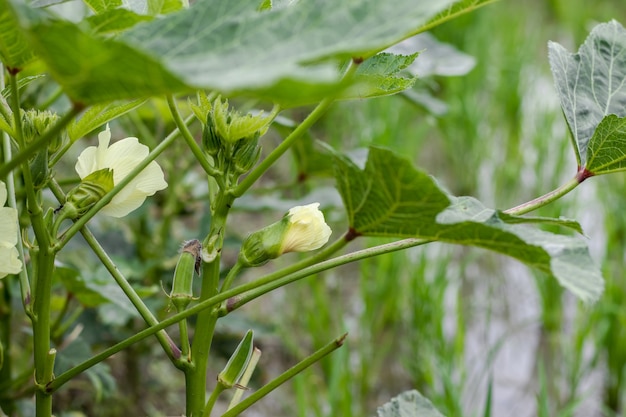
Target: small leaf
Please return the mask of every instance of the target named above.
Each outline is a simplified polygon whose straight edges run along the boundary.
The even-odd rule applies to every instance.
[[[94,13],[99,14],[111,10],[115,9],[122,6],[122,0],[82,0]]]
[[[132,27],[139,22],[152,20],[152,16],[142,15],[126,9],[121,8],[117,9],[107,10],[98,14],[90,16],[86,19],[94,33],[105,34],[121,32]]]
[[[626,170],[626,117],[620,117],[613,114],[604,117],[596,129],[588,145],[588,160],[585,168],[594,175],[604,174]]]
[[[418,54],[414,53],[410,55],[398,55],[386,53],[380,53],[364,61],[359,67],[355,75],[355,84],[341,94],[341,98],[346,99],[356,98],[356,99],[376,97],[394,94],[410,88],[414,85],[416,78],[407,73],[408,77],[400,75],[400,71],[405,69],[412,64]]]
[[[471,197],[454,197],[446,194],[430,176],[414,168],[409,161],[383,149],[372,147],[363,171],[342,155],[335,155],[336,177],[339,190],[347,210],[350,226],[357,235],[407,238],[411,237],[479,247],[505,254],[553,276],[565,287],[586,302],[597,300],[603,289],[602,275],[591,258],[586,244],[580,237],[555,234],[540,230],[523,223],[556,224],[579,230],[580,226],[571,220],[513,216],[483,206],[479,201]]]
[[[143,104],[146,100],[135,100],[128,102],[118,102],[99,104],[93,106],[83,113],[81,117],[70,124],[67,131],[71,143],[85,136],[97,128],[114,119],[138,107]]]
[[[434,75],[443,76],[459,76],[464,75],[473,69],[476,63],[475,58],[456,49],[453,45],[441,42],[435,38],[432,34],[427,32],[419,34],[403,41],[391,47],[386,51],[398,54],[410,54],[420,50],[420,55],[418,59],[410,65],[408,69],[412,74],[421,78]]]
[[[417,390],[410,390],[412,391],[407,391],[391,399],[389,402],[378,408],[377,413],[377,417],[444,417],[434,406],[431,401],[424,397]]]
[[[588,168],[587,163],[591,155],[588,155],[588,145],[597,127],[605,116],[612,114],[622,117],[626,116],[626,30],[617,21],[613,20],[596,26],[575,55],[557,43],[549,42],[549,60],[562,108],[570,130],[579,166]]]
[[[18,90],[22,91],[21,90],[32,82],[46,76],[43,74],[38,75],[23,77],[19,78],[17,85],[18,85]],[[1,95],[2,93],[3,98],[8,101],[11,95],[11,88],[12,87],[8,86],[3,89]]]

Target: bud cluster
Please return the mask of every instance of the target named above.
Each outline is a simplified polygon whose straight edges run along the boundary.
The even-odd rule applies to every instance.
[[[43,188],[49,179],[49,173],[48,164],[49,155],[53,154],[59,150],[63,144],[64,137],[59,134],[54,137],[49,141],[47,146],[40,149],[38,151],[32,159],[30,163],[30,168],[33,184],[36,189]],[[31,110],[21,112],[24,139],[27,144],[32,142],[41,136],[52,126],[58,121],[58,115],[49,111]]]
[[[218,97],[213,103],[207,114],[202,140],[204,151],[213,158],[213,162],[216,169],[224,174],[231,184],[235,182],[239,176],[247,172],[256,164],[260,155],[259,138],[266,133],[274,115],[264,116],[262,112],[255,116],[249,114],[243,115],[229,108],[228,101]]]

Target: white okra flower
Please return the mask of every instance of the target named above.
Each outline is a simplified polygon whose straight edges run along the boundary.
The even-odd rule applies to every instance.
[[[82,179],[97,171],[109,168],[113,171],[113,185],[117,184],[123,179],[140,163],[149,155],[149,148],[141,143],[134,137],[128,137],[120,140],[109,146],[111,137],[110,129],[107,124],[106,129],[98,135],[99,145],[86,148],[79,156],[75,169]],[[153,160],[148,166],[113,198],[111,202],[100,211],[104,214],[114,217],[122,217],[141,206],[146,198],[167,187],[162,168]]]

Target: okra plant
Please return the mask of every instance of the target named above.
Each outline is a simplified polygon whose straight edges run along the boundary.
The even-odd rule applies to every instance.
[[[0,199],[0,406],[7,415],[20,415],[32,396],[37,417],[64,411],[55,400],[76,377],[93,371],[111,356],[147,340],[157,343],[185,383],[185,408],[178,412],[190,417],[218,415],[217,401],[230,397],[223,417],[235,417],[285,382],[344,344],[347,335],[328,335],[329,343],[257,389],[247,389],[257,363],[264,362],[251,331],[245,333],[221,372],[210,374],[211,349],[218,321],[228,321],[231,313],[268,293],[309,276],[362,259],[436,242],[476,246],[512,257],[553,277],[585,303],[594,303],[604,290],[600,269],[590,256],[580,225],[571,219],[528,216],[529,212],[557,200],[593,176],[626,170],[626,31],[616,20],[598,25],[575,54],[551,42],[549,60],[577,159],[572,180],[540,197],[508,209],[491,209],[472,197],[451,195],[434,178],[391,149],[370,146],[364,165],[326,144],[312,141],[309,130],[336,101],[368,99],[407,92],[420,80],[407,69],[423,51],[400,55],[387,51],[390,47],[489,3],[493,0],[380,1],[376,0],[326,1],[171,0],[157,1],[87,0],[66,2],[72,7],[55,8],[62,0],[0,0],[0,57],[2,64]],[[228,219],[242,197],[255,194],[270,168],[290,149],[298,156],[299,181],[320,175],[319,163],[332,168],[346,219],[331,230],[324,217],[325,206],[306,197],[274,223],[246,233],[237,245],[230,244],[239,225]],[[61,360],[69,344],[80,335],[79,317],[106,303],[129,306],[142,321],[143,326],[76,361]],[[142,238],[135,255],[147,277],[163,284],[163,291],[130,279],[95,229],[104,222],[125,222]],[[88,246],[115,284],[99,287],[86,279],[91,270],[68,266],[67,257],[79,245]],[[408,392],[379,409],[380,416],[434,415],[438,412],[416,392]],[[204,213],[193,237],[172,243],[176,222],[190,210]],[[28,318],[32,331],[28,336],[12,337],[11,321],[17,316]],[[271,268],[273,261],[289,252],[303,252],[299,259],[285,266]],[[367,237],[389,237],[388,243],[367,246]],[[136,212],[151,220],[136,225]],[[163,124],[145,122],[165,117]],[[366,242],[351,250],[350,242]],[[185,204],[191,194],[197,204]],[[97,145],[89,140],[97,132]]]

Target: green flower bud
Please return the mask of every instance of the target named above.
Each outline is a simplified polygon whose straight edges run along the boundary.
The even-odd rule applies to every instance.
[[[222,101],[219,96],[214,102],[208,117],[212,119],[214,128],[218,137],[222,140],[229,143],[234,143],[241,139],[258,137],[264,135],[275,115],[274,113],[264,117],[261,111],[255,116],[248,114],[242,115],[234,110],[229,110],[228,100]]]
[[[218,154],[224,147],[221,138],[216,131],[214,123],[210,115],[206,119],[206,125],[204,126],[202,138],[202,144],[205,151],[211,156],[215,158]]]
[[[106,168],[94,172],[82,179],[81,183],[70,191],[67,196],[67,200],[59,214],[65,218],[75,219],[81,217],[107,193],[112,190],[114,186],[113,179],[113,170]]]
[[[49,179],[48,151],[49,149],[45,148],[37,153],[34,158],[30,164],[30,168],[33,184],[35,189],[39,189],[43,188]]]
[[[201,251],[202,247],[200,241],[194,239],[184,243],[175,271],[170,299],[178,312],[183,311],[193,299],[193,283],[194,271],[199,274],[199,270],[201,263]]]
[[[261,149],[258,145],[258,131],[252,140],[242,139],[238,141],[233,152],[233,157],[235,165],[235,168],[238,174],[242,174],[248,172],[255,165],[259,158]]]
[[[259,266],[288,252],[305,252],[317,249],[324,245],[328,240],[332,232],[330,228],[325,222],[322,212],[318,208],[320,203],[313,203],[308,205],[294,207],[279,221],[251,234],[243,242],[238,261],[245,266]]]
[[[225,367],[218,375],[217,379],[219,384],[225,389],[236,386],[247,367],[252,355],[254,347],[253,344],[253,330],[248,330],[248,331],[230,358]]]
[[[23,134],[26,144],[30,142],[44,134],[49,127],[53,125],[58,121],[59,117],[57,114],[49,111],[28,110],[22,113]],[[56,152],[63,144],[63,136],[58,135],[50,141],[47,149],[52,153]]]

